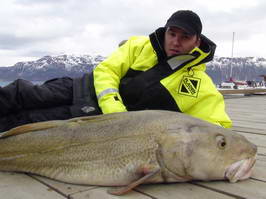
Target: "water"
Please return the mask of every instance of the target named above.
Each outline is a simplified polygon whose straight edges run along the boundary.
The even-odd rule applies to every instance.
[[[14,82],[12,81],[0,81],[0,86],[2,87],[8,85],[8,84]],[[44,82],[42,81],[30,81],[34,84],[41,84]]]

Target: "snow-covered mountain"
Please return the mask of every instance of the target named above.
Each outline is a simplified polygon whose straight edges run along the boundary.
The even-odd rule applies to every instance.
[[[35,61],[23,62],[17,62],[14,66],[6,67],[0,67],[0,80],[6,81],[10,81],[19,78],[25,79],[33,81],[43,81],[54,78],[59,77],[67,76],[74,77],[78,77],[87,72],[89,72],[102,61],[106,58],[97,54],[97,56],[85,55],[80,56],[74,55],[61,55],[59,56],[45,56]],[[229,79],[231,77],[237,80],[250,80],[261,81],[262,77],[259,75],[266,75],[266,58],[259,58],[249,57],[241,58],[215,57],[213,61],[209,62],[207,65],[207,73],[212,77],[213,81],[217,84]]]
[[[33,81],[44,81],[53,78],[67,76],[73,77],[77,77],[81,76],[84,72],[89,72],[99,63],[105,59],[104,57],[99,55],[95,56],[85,55],[78,56],[72,55],[61,55],[57,56],[45,56],[35,61],[21,62],[16,63],[14,66],[6,67],[0,67],[0,79],[7,81],[13,80],[19,78],[25,79]]]
[[[241,58],[235,57],[236,58],[220,57],[215,57],[212,61],[207,64],[207,73],[211,76],[213,80],[216,84],[220,84],[222,82],[230,79],[230,77],[231,77],[236,80],[247,81],[261,81],[264,79],[259,75],[266,75],[266,59],[264,58],[248,57]]]

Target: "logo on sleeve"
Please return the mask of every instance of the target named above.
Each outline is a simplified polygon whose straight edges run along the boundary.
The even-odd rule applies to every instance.
[[[195,97],[195,99],[198,95],[199,90],[200,86],[201,79],[193,77],[188,76],[184,76],[181,82],[178,92],[179,94],[188,96]]]

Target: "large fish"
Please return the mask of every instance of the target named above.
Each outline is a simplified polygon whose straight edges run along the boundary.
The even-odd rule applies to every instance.
[[[180,113],[167,111],[138,111],[134,112],[128,112],[76,118],[68,120],[44,122],[21,126],[1,134],[0,145],[0,170],[32,173],[69,183],[110,186],[123,186],[122,188],[114,189],[108,192],[118,195],[123,194],[140,184],[147,183],[180,182],[195,180],[223,180],[227,179],[232,182],[249,178],[254,164],[257,147],[251,143],[243,136],[231,131],[198,119]]]

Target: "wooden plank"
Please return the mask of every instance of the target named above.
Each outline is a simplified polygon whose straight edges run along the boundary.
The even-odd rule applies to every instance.
[[[251,178],[263,181],[266,183],[266,160],[264,161],[262,161],[259,159],[258,158],[255,164],[254,169],[253,169]]]
[[[143,185],[137,188],[137,190],[141,192],[149,195],[155,198],[164,199],[200,199],[198,198],[207,199],[232,199],[233,197],[216,192],[215,192],[211,190],[196,186],[192,184],[186,183],[173,183],[175,184],[171,184],[151,185]]]
[[[247,97],[231,99],[225,99],[226,104],[231,107],[235,109],[235,108],[240,107],[252,105],[254,106],[255,105],[261,106],[262,105],[266,103],[264,101],[266,96],[260,96],[258,97]],[[259,107],[255,106],[254,108],[258,108]]]
[[[44,184],[61,193],[67,196],[68,196],[75,193],[85,191],[92,189],[93,189],[97,186],[89,186],[81,185],[77,185],[61,182],[51,179],[44,177],[33,175],[29,175],[33,178],[36,179]]]
[[[227,112],[230,117],[232,120],[243,121],[251,121],[255,123],[264,123],[265,117],[264,115],[260,114],[259,110],[255,110],[252,114],[252,112],[249,112],[247,113],[243,111],[234,113],[230,112]],[[254,128],[256,128],[255,125]],[[266,110],[265,111],[266,113]]]
[[[151,197],[144,195],[135,191],[132,191],[126,194],[127,195],[119,196],[115,196],[107,193],[107,190],[111,188],[101,187],[96,187],[98,188],[91,189],[88,191],[81,192],[79,193],[71,194],[69,198],[74,199],[111,199],[122,199],[120,198],[127,199],[151,199]]]
[[[229,94],[253,94],[260,93],[264,94],[265,93],[266,95],[266,89],[260,88],[251,88],[247,89],[219,89],[219,92],[224,95]]]
[[[262,120],[265,120],[265,115],[259,114],[258,115],[258,111],[257,110],[252,113],[251,112],[245,113],[246,112],[241,112],[241,116],[239,112],[235,113],[229,113],[230,117],[234,119],[232,120],[244,121],[248,121],[256,123],[254,124],[259,123],[264,123],[265,125],[265,121]]]
[[[247,110],[245,109],[241,109],[244,107],[249,107],[253,106],[255,109],[259,109],[257,108],[260,107],[264,109],[266,108],[262,106],[265,104],[265,100],[266,96],[262,96],[264,97],[249,97],[243,98],[229,99],[225,99],[226,106],[232,108],[232,110],[237,110],[237,108],[242,108],[238,110],[240,111]],[[230,109],[227,110],[230,111]]]
[[[37,199],[35,198],[42,199],[46,199],[50,198],[55,199],[65,199],[65,197],[39,182],[24,174],[11,173],[7,172],[0,172],[0,188],[1,198],[6,199]]]
[[[258,129],[265,129],[265,124],[263,123],[258,123],[254,124],[253,122],[243,121],[238,121],[231,118],[233,121],[233,126],[240,126],[244,128],[250,128],[254,127]]]
[[[227,111],[229,115],[235,119],[237,119],[243,117],[251,117],[248,119],[254,119],[254,117],[265,118],[263,114],[260,114],[260,111],[264,111],[262,110],[255,109],[253,108],[252,110],[248,110],[252,108],[253,107],[249,107],[252,105],[246,105],[246,106],[242,108],[245,110],[241,110],[240,111],[241,107],[238,108],[238,110],[234,109],[229,109],[231,110]],[[241,113],[241,115],[238,114]]]
[[[241,101],[243,102],[250,103],[251,99],[254,100],[254,99],[256,100],[260,100],[258,101],[263,102],[263,99],[265,99],[265,95],[261,96],[254,96],[256,95],[252,96],[242,96],[238,95],[240,96],[236,99],[237,98],[233,98],[225,99],[228,101],[232,103],[233,103],[237,104],[239,99]]]
[[[248,101],[238,100],[238,104],[237,101],[235,102],[233,102],[226,100],[225,101],[228,107],[229,107],[228,111],[232,110],[233,111],[244,111],[244,112],[248,110],[247,107],[253,108],[255,109],[250,109],[251,113],[252,112],[255,110],[259,110],[259,108],[265,109],[266,108],[262,106],[266,103],[259,100],[261,99],[254,98],[252,99],[251,97],[250,101]]]
[[[212,182],[213,183],[205,182],[200,182],[194,183],[217,191],[220,191],[228,194],[232,194],[237,196],[240,198],[261,199],[265,199],[266,197],[266,183],[264,182],[259,181],[251,179],[247,179],[249,180],[240,181],[236,183],[232,183],[220,181]]]
[[[259,123],[259,124],[261,123],[265,124],[264,119],[265,121],[265,116],[263,115],[259,115],[257,110],[254,114],[250,113],[249,114],[251,115],[244,115],[246,114],[242,112],[240,113],[236,113],[235,115],[230,113],[228,113],[230,117],[233,121],[243,121],[252,122],[255,124],[252,126],[256,128],[256,124]],[[266,125],[265,126],[266,128]]]
[[[264,162],[264,163],[266,167],[266,155],[258,155],[256,159],[260,161]],[[266,173],[266,170],[265,171]]]
[[[233,126],[241,127],[243,129],[247,128],[247,129],[251,130],[255,128],[256,129],[260,129],[259,131],[263,133],[264,134],[266,134],[265,130],[266,128],[265,116],[266,110],[266,96],[260,96],[256,97],[249,97],[234,99],[227,99],[225,100],[226,106],[226,110],[229,116],[232,120],[233,122]],[[256,133],[259,130],[255,130]]]
[[[257,110],[255,109],[251,110],[245,109],[247,110],[238,110],[230,109],[232,110],[228,111],[231,116],[232,117],[236,118],[234,119],[241,118],[245,119],[248,118],[253,120],[257,118],[261,119],[259,118],[265,119],[265,115],[259,113],[261,112],[258,112],[263,110]],[[249,108],[247,105],[245,108]],[[241,115],[238,114],[241,113]]]
[[[239,99],[238,104],[233,104],[237,102],[230,102],[226,100],[225,101],[227,105],[230,108],[226,111],[239,111],[244,112],[248,110],[247,108],[249,107],[254,109],[250,109],[251,113],[252,112],[255,110],[259,110],[259,108],[262,108],[263,111],[265,108],[263,105],[266,103],[259,100],[261,99],[254,98],[252,99],[251,97],[250,101],[244,101],[240,100]]]
[[[265,103],[266,96],[262,97],[253,97],[249,98],[233,99],[227,99],[225,100],[226,106],[226,110],[229,114],[239,112],[237,113],[255,113],[262,116],[265,115],[260,113],[265,113],[266,107],[265,108],[266,101]],[[241,114],[240,115],[237,116],[241,116]]]
[[[266,135],[266,130],[264,129],[260,129],[254,127],[256,126],[252,127],[248,127],[250,128],[246,127],[238,126],[233,126],[232,129],[233,131],[245,133],[260,134]]]
[[[265,155],[266,157],[266,147],[258,147],[258,152],[256,153],[263,155]]]

